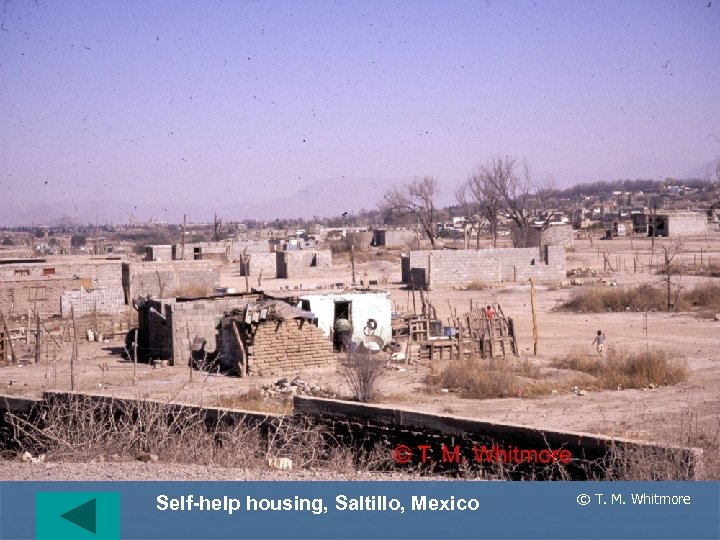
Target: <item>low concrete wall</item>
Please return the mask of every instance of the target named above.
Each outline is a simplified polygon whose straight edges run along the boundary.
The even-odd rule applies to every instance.
[[[677,468],[685,471],[685,475],[677,480],[690,480],[699,477],[702,463],[702,450],[689,447],[669,446],[620,438],[611,438],[587,433],[541,430],[519,425],[481,421],[473,419],[423,413],[401,408],[394,408],[295,395],[292,421],[300,422],[306,419],[329,431],[335,441],[344,444],[374,448],[379,444],[388,447],[388,451],[402,444],[419,456],[423,445],[428,456],[436,460],[435,465],[442,465],[441,444],[453,449],[457,444],[469,464],[473,463],[473,457],[465,452],[471,445],[497,446],[506,449],[563,449],[571,452],[572,460],[565,471],[574,479],[584,479],[595,473],[608,473],[608,454],[614,446],[630,451],[638,450],[641,456],[661,456],[683,466]],[[83,399],[131,412],[138,407],[139,400],[86,393],[48,391],[40,399],[0,396],[0,437],[5,445],[12,444],[12,433],[6,420],[6,412],[25,416],[38,423],[42,422],[41,411],[51,403]],[[181,410],[202,413],[208,422],[244,423],[261,427],[263,434],[288,417],[281,415],[215,407],[204,407],[153,400],[140,401],[167,408],[168,414]]]
[[[695,478],[700,468],[702,460],[702,449],[671,446],[619,438],[606,437],[589,433],[542,430],[514,424],[489,422],[459,417],[429,414],[401,408],[393,408],[350,402],[303,396],[295,396],[294,401],[294,414],[309,417],[315,422],[323,425],[339,439],[347,443],[366,441],[395,448],[399,445],[404,445],[414,451],[415,458],[421,456],[423,444],[430,447],[425,451],[436,461],[440,460],[442,443],[451,448],[458,444],[467,463],[475,463],[473,447],[482,448],[483,444],[489,449],[494,446],[505,449],[535,450],[564,449],[570,452],[572,460],[566,467],[572,477],[578,479],[606,472],[601,466],[613,447],[631,451],[635,450],[646,452],[648,456],[662,455],[687,465],[688,479]]]

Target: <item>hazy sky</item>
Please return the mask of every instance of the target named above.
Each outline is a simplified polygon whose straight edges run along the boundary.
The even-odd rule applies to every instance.
[[[493,2],[390,2],[92,1],[6,0],[0,18],[0,197],[18,205],[132,198],[180,207],[217,202],[229,210],[254,199],[278,197],[315,181],[344,176],[382,179],[431,174],[448,184],[460,183],[474,165],[500,153],[527,157],[539,175],[553,174],[561,185],[586,173],[589,178],[639,175],[661,177],[694,168],[720,155],[720,0],[669,2]]]

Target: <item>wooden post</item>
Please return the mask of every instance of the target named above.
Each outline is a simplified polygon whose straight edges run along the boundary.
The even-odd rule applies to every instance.
[[[1,310],[0,315],[1,316],[5,334],[5,340],[9,347],[11,354],[11,358],[13,363],[17,363],[17,358],[15,353],[11,335],[10,334],[4,314]]]
[[[352,281],[352,285],[355,286],[356,284],[355,258],[355,248],[354,244],[352,245],[351,246],[351,250],[350,255],[351,261]]]
[[[241,378],[244,378],[246,374],[246,369],[248,357],[247,356],[247,349],[244,344],[239,333],[236,322],[231,320],[230,323],[233,329],[233,332],[239,348],[243,355],[243,359],[241,364],[239,366],[239,374]]]
[[[185,243],[186,221],[186,214],[184,214],[183,219],[182,233],[181,244],[181,260],[184,260],[185,248]]]
[[[73,346],[73,350],[70,361],[70,373],[71,391],[75,391],[75,364],[78,359],[78,338],[76,320],[75,322],[74,308],[75,307],[71,306],[71,314],[73,329],[74,339]]]
[[[40,364],[40,358],[42,342],[41,326],[39,313],[36,313],[36,325],[35,348],[35,364]]]
[[[25,342],[26,346],[29,346],[30,323],[31,317],[31,309],[29,308],[28,307],[27,314],[26,330],[25,335]]]
[[[538,338],[538,334],[536,318],[535,292],[534,282],[532,278],[530,278],[530,282],[531,290],[530,288],[531,310],[532,314],[533,336],[533,354],[537,355]]]
[[[135,328],[134,332],[133,349],[133,385],[136,385],[137,382],[136,377],[137,355],[138,343],[138,328]]]

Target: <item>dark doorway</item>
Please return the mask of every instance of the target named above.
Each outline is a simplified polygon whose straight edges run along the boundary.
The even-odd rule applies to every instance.
[[[340,352],[347,348],[352,333],[350,327],[346,330],[342,326],[338,324],[338,319],[345,319],[350,325],[351,317],[351,302],[347,301],[336,301],[334,307],[333,330],[333,347],[336,352]]]

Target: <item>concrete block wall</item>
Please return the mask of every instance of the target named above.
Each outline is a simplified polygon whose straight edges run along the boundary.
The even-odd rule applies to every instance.
[[[242,259],[239,264],[240,270],[240,276],[245,276],[258,277],[262,271],[262,278],[277,278],[277,253],[254,253],[250,255],[250,260],[249,265],[243,264]]]
[[[332,270],[332,259],[330,250],[300,250],[296,251],[287,251],[277,252],[277,278],[293,278],[312,277],[318,274]]]
[[[209,242],[185,243],[184,260],[194,260],[195,249],[199,248],[202,259],[215,259],[220,258],[227,261],[232,261],[239,260],[246,248],[248,254],[261,253],[267,253],[271,252],[269,240],[266,239],[262,240],[228,240],[217,242]],[[176,244],[172,246],[173,259],[181,260],[182,250],[182,244]]]
[[[66,291],[62,294],[61,301],[61,316],[66,317],[71,316],[71,308],[73,308],[76,316],[80,316],[93,314],[112,315],[119,315],[125,312],[125,306],[124,295],[121,289],[114,288],[112,289],[95,289],[91,291],[79,290]]]
[[[578,480],[592,479],[592,475],[602,478],[622,471],[613,471],[612,449],[627,450],[639,456],[662,456],[677,463],[684,463],[686,467],[679,467],[677,480],[693,479],[702,469],[702,449],[665,445],[657,443],[579,432],[544,430],[516,424],[491,422],[467,418],[418,412],[411,409],[373,405],[305,396],[294,396],[293,401],[294,416],[311,418],[314,424],[329,430],[339,442],[347,444],[366,441],[368,448],[377,448],[379,444],[391,449],[403,444],[415,454],[408,466],[418,466],[421,445],[428,445],[426,457],[440,463],[443,443],[452,451],[457,444],[466,464],[472,467],[478,466],[473,448],[497,446],[507,451],[513,448],[531,450],[565,449],[572,455],[565,471],[572,478]],[[527,473],[529,478],[557,478],[558,472],[553,466],[544,470],[542,465],[535,470],[529,464],[517,464],[511,473],[515,478]],[[619,463],[620,468],[627,464]]]
[[[411,277],[416,286],[427,286],[429,265],[429,284],[431,288],[458,287],[466,286],[474,280],[489,284],[526,281],[531,277],[539,281],[557,281],[565,279],[565,250],[563,246],[546,246],[542,257],[538,248],[507,248],[472,250],[454,250],[414,251],[410,252]],[[424,274],[414,269],[424,269]]]
[[[220,286],[220,278],[222,263],[218,261],[173,261],[169,262],[150,262],[122,263],[122,278],[123,288],[128,294],[129,299],[141,296],[163,297],[167,298],[172,297],[186,289],[195,289],[206,294],[212,293],[213,289]]]
[[[31,276],[27,277],[0,278],[0,309],[7,316],[27,314],[28,309],[38,311],[42,317],[61,315],[61,300],[66,291],[79,290],[82,282],[78,279],[54,276],[38,277]]]
[[[145,251],[146,253],[145,260],[150,261],[168,261],[172,260],[173,247],[170,245],[149,245],[151,246],[146,246]]]
[[[553,225],[541,232],[540,239],[540,244],[541,248],[550,245],[561,245],[567,248],[574,245],[575,234],[571,225],[567,224],[561,225]]]
[[[706,234],[707,230],[707,216],[703,213],[680,212],[669,214],[669,225],[668,230],[669,236],[685,236]]]
[[[204,338],[207,342],[205,349],[208,352],[215,352],[218,347],[218,328],[224,313],[246,306],[251,301],[240,297],[220,297],[216,299],[207,299],[172,303],[170,319],[172,330],[172,359],[175,365],[186,365],[190,357],[190,347],[196,337]]]

